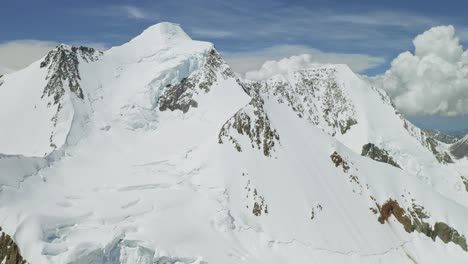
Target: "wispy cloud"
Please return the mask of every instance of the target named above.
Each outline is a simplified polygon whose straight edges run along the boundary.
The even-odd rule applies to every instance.
[[[142,10],[134,6],[121,6],[122,11],[128,16],[126,17],[137,19],[148,19],[150,16]]]
[[[158,17],[157,13],[151,8],[148,9],[141,7],[130,5],[113,5],[97,9],[87,9],[83,11],[86,15],[106,17],[113,17],[121,19],[142,20],[156,20]]]
[[[232,37],[235,35],[232,31],[203,28],[193,28],[189,30],[193,37],[208,38],[218,39],[223,38]]]
[[[166,0],[139,2],[125,2],[133,4],[114,5],[87,11],[94,16],[110,17],[114,18],[103,21],[108,27],[120,30],[124,28],[130,31],[129,21],[142,26],[148,26],[159,21],[169,21],[181,24],[192,37],[213,42],[222,50],[234,51],[244,49],[259,49],[281,44],[299,44],[317,48],[326,51],[333,51],[347,53],[363,53],[391,57],[412,46],[411,39],[417,34],[434,26],[444,24],[455,24],[457,29],[468,28],[468,24],[463,20],[417,12],[418,10],[401,10],[389,11],[381,8],[361,10],[357,8],[347,8],[346,4],[335,5],[331,4],[298,5],[287,4],[282,0],[260,0],[256,1],[244,0],[234,3],[226,1],[198,0],[196,5],[186,0],[174,1]],[[465,35],[461,33],[462,39],[468,39]]]
[[[406,28],[417,28],[430,26],[439,24],[438,19],[433,17],[403,12],[377,11],[361,13],[342,13],[334,14],[327,16],[327,19],[332,22],[352,23],[353,24],[372,26],[390,26]]]
[[[305,48],[296,52],[284,53],[282,57],[310,53],[314,49],[329,54],[359,54],[374,58],[392,58],[402,51],[412,49],[412,40],[414,36],[436,25],[446,24],[454,24],[461,40],[468,41],[468,23],[463,18],[447,17],[441,13],[437,15],[420,12],[416,9],[388,11],[378,5],[368,9],[350,8],[350,4],[333,4],[313,3],[291,4],[284,0],[241,0],[237,2],[204,0],[197,0],[197,5],[188,0],[173,1],[169,0],[160,0],[156,1],[122,1],[123,4],[110,4],[100,3],[91,8],[78,10],[73,9],[71,15],[78,15],[82,20],[84,15],[97,26],[91,30],[87,28],[81,32],[73,31],[70,36],[61,36],[66,42],[74,44],[79,40],[99,43],[91,45],[101,49],[126,42],[145,28],[160,21],[169,21],[179,23],[193,38],[213,42],[220,51],[233,56],[238,56],[244,67],[250,70],[258,69],[265,60],[281,58],[273,56],[254,57],[250,59],[243,56],[251,50],[259,54],[271,48],[280,46],[301,47]],[[376,72],[385,70],[383,65]]]
[[[192,34],[197,37],[212,39],[229,39],[234,41],[232,46],[237,49],[244,48],[248,45],[253,48],[272,46],[280,44],[302,44],[319,48],[361,53],[368,52],[375,54],[386,52],[385,56],[396,54],[400,51],[411,46],[411,40],[413,36],[436,25],[446,24],[449,19],[406,11],[387,11],[381,10],[361,11],[342,9],[329,9],[318,6],[303,6],[285,5],[277,1],[243,1],[242,5],[219,2],[215,3],[201,0],[199,5],[194,5],[189,10],[177,7],[184,4],[178,1],[169,4],[165,1],[160,2],[156,6],[161,15],[161,20],[167,20],[176,21],[182,25],[193,27]],[[178,10],[176,13],[170,10]],[[212,30],[214,26],[217,30]],[[392,54],[388,53],[395,50]],[[197,16],[193,16],[194,12]]]

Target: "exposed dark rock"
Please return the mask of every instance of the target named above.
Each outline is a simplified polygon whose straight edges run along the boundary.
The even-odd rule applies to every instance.
[[[357,185],[361,185],[360,184],[358,176],[354,175],[351,175],[349,176],[350,182],[353,182],[357,184]]]
[[[434,241],[436,237],[440,238],[444,243],[447,243],[452,242],[460,246],[463,250],[468,251],[466,240],[464,235],[460,235],[459,232],[446,224],[442,222],[437,222],[434,226],[432,234],[432,238]]]
[[[314,220],[318,213],[319,211],[320,213],[323,209],[322,205],[318,204],[316,205],[318,206],[313,207],[311,210],[311,214],[310,219],[313,220]]]
[[[54,128],[57,126],[58,119],[58,115],[62,108],[62,104],[60,102],[57,106],[57,110],[55,114],[52,118],[51,120]],[[49,137],[49,144],[52,148],[56,149],[57,147],[57,145],[53,142],[54,134],[53,132]]]
[[[190,108],[198,107],[198,104],[195,98],[201,91],[205,93],[209,92],[214,83],[217,81],[217,72],[220,72],[223,78],[234,77],[234,74],[224,61],[218,52],[214,49],[212,49],[207,56],[206,61],[201,71],[197,72],[190,76],[182,79],[178,84],[173,85],[167,84],[163,92],[159,98],[159,110],[161,111],[172,110],[170,111],[179,110],[184,113],[188,112]]]
[[[247,106],[240,110],[230,119],[224,124],[219,134],[219,143],[224,143],[223,139],[226,139],[232,142],[238,151],[241,151],[241,147],[238,142],[231,133],[233,129],[240,135],[248,136],[250,140],[252,148],[258,148],[259,150],[263,150],[264,156],[270,156],[274,148],[275,144],[279,142],[280,137],[276,130],[272,128],[268,117],[264,109],[264,102],[257,94],[253,93],[251,102]]]
[[[343,169],[343,172],[347,173],[348,172],[350,168],[347,162],[335,151],[331,156],[330,155],[332,161],[335,165],[336,167],[340,167],[340,165]]]
[[[453,163],[453,161],[449,154],[445,152],[442,153],[438,151],[437,147],[438,145],[437,141],[431,138],[426,138],[426,141],[430,149],[433,153],[437,160],[441,163]]]
[[[3,232],[1,232],[1,227],[0,229],[1,234],[0,239],[0,261],[1,263],[10,264],[23,264],[27,262],[25,261],[21,255],[18,247],[11,237],[7,234]]]
[[[188,112],[191,107],[197,107],[198,103],[192,99],[194,93],[187,93],[187,90],[193,89],[196,85],[192,79],[183,78],[180,83],[172,86],[167,87],[164,91],[164,93],[160,96],[159,101],[159,110],[164,111],[168,109],[172,111],[176,110],[176,109],[180,110],[184,113]]]
[[[217,81],[216,72],[221,69],[223,64],[225,64],[225,63],[220,54],[214,49],[212,49],[209,54],[207,58],[205,69],[205,79],[199,84],[199,88],[207,92],[209,91],[211,86]],[[224,78],[230,77],[234,77],[234,74],[229,66],[224,68],[226,69],[222,70],[222,74]]]
[[[465,189],[468,193],[468,179],[462,176],[461,177],[462,181],[465,187]]]
[[[362,149],[361,155],[365,157],[368,157],[376,161],[386,163],[398,168],[401,168],[393,159],[386,150],[381,149],[379,148],[375,145],[371,143],[367,143],[369,144],[364,145]]]
[[[40,68],[48,67],[48,73],[46,77],[48,81],[46,86],[44,89],[42,97],[46,96],[53,97],[53,104],[59,104],[61,99],[65,92],[64,82],[66,82],[70,91],[81,99],[84,99],[83,91],[79,83],[81,79],[79,69],[79,56],[86,62],[97,60],[101,53],[95,51],[94,49],[85,47],[69,47],[65,45],[59,45],[49,53],[41,63]]]
[[[353,125],[357,124],[357,122],[354,118],[350,117],[346,118],[341,118],[342,115],[345,115],[350,112],[354,112],[354,109],[351,104],[349,104],[345,95],[338,85],[334,79],[330,79],[325,94],[322,100],[324,100],[324,112],[323,117],[330,127],[339,128],[341,134],[345,134],[351,127]]]
[[[357,124],[357,121],[354,119],[350,118],[344,121],[339,122],[338,125],[340,128],[340,130],[341,134],[345,134],[353,125]]]
[[[103,54],[103,52],[99,51],[97,51],[93,48],[86,47],[82,46],[78,47],[73,47],[71,48],[74,53],[79,54],[84,61],[88,62],[92,62],[97,60],[99,56]]]
[[[389,217],[393,215],[397,220],[397,221],[401,223],[406,231],[410,233],[414,230],[411,223],[411,219],[410,217],[406,215],[405,210],[400,207],[398,203],[394,200],[390,199],[381,207],[380,211],[380,215],[378,219],[378,221],[382,224],[384,224],[386,220],[387,221]]]
[[[285,81],[260,81],[256,82],[250,81],[243,84],[244,89],[250,95],[254,93],[260,94],[264,97],[273,97],[281,104],[287,104],[299,117],[307,120],[331,135],[338,133],[345,134],[351,127],[357,123],[354,106],[337,82],[336,77],[337,70],[332,68],[319,68],[315,69],[302,70],[294,72],[297,82],[293,85]]]
[[[255,201],[252,212],[255,216],[260,216],[262,212],[262,210],[261,205],[260,205],[256,202]]]
[[[259,216],[263,214],[261,213],[268,214],[268,206],[265,202],[265,200],[263,196],[259,196],[256,189],[254,189],[253,198],[255,201],[253,207],[252,212],[255,216]]]
[[[453,242],[461,247],[464,251],[468,251],[466,240],[465,236],[460,234],[458,231],[442,222],[436,222],[433,227],[428,223],[423,220],[429,218],[428,214],[424,212],[424,208],[414,204],[408,210],[408,212],[401,208],[397,201],[390,199],[380,208],[380,214],[378,221],[383,224],[393,215],[396,219],[396,220],[402,224],[406,232],[411,233],[415,231],[423,234],[435,241],[437,237],[445,243]]]

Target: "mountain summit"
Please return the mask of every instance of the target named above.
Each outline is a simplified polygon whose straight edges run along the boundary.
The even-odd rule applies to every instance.
[[[468,160],[453,154],[453,146],[435,140],[413,125],[398,112],[387,95],[356,75],[345,65],[326,65],[294,71],[263,81],[240,80],[211,43],[192,40],[177,24],[161,23],[149,28],[126,44],[102,52],[90,48],[61,45],[27,68],[0,78],[0,213],[0,226],[5,234],[7,248],[0,242],[0,258],[19,256],[31,263],[188,263],[410,263],[462,263],[467,260],[468,178]]]
[[[140,35],[131,40],[130,43],[141,43],[154,45],[159,43],[164,44],[174,43],[184,41],[190,41],[191,39],[178,24],[171,23],[167,22],[163,22],[152,26],[143,31]]]

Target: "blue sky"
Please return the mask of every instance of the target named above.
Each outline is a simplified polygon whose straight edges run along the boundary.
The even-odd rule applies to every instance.
[[[179,23],[194,38],[213,42],[220,51],[228,57],[254,57],[260,59],[280,59],[272,55],[292,55],[296,52],[309,51],[317,56],[327,57],[332,56],[339,57],[343,54],[361,54],[357,63],[366,64],[361,73],[371,75],[383,73],[395,57],[403,51],[413,50],[412,40],[417,35],[433,26],[450,24],[455,26],[462,43],[466,48],[468,40],[468,21],[465,16],[468,5],[465,1],[381,1],[293,0],[249,0],[229,1],[187,0],[171,1],[167,0],[113,1],[108,0],[94,1],[87,0],[75,1],[68,0],[26,1],[3,1],[1,8],[0,25],[0,43],[25,39],[88,45],[106,48],[124,43],[149,26],[162,21],[169,21]],[[462,117],[448,125],[432,119],[421,122],[440,128],[447,129],[468,127],[468,117]]]
[[[451,24],[455,25],[463,41],[468,38],[468,25],[465,12],[468,6],[464,1],[446,1],[442,4],[437,1],[333,1],[327,0],[303,1],[295,0],[283,1],[279,0],[267,1],[262,0],[218,1],[195,0],[187,1],[148,0],[134,1],[78,1],[62,0],[34,1],[5,1],[2,6],[0,42],[18,39],[35,39],[71,43],[95,43],[107,46],[117,45],[125,42],[152,24],[162,21],[179,22],[192,37],[214,42],[221,52],[234,52],[263,49],[276,45],[300,45],[328,52],[365,54],[386,59],[381,65],[363,72],[370,75],[383,72],[392,58],[403,51],[412,49],[412,39],[418,34],[436,25]]]

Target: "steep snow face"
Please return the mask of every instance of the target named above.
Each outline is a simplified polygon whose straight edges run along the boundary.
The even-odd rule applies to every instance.
[[[435,158],[433,151],[447,151],[447,146],[439,143],[428,145],[424,135],[397,113],[386,95],[363,81],[342,64],[294,72],[265,82],[239,81],[211,43],[192,41],[176,24],[162,23],[150,28],[126,44],[87,56],[89,50],[63,46],[56,48],[48,57],[55,58],[64,52],[70,59],[62,60],[61,67],[50,66],[44,59],[19,72],[0,78],[12,94],[15,89],[13,80],[44,80],[19,90],[36,94],[40,99],[29,101],[21,109],[32,103],[42,103],[42,120],[35,124],[45,131],[36,141],[49,140],[53,125],[49,126],[50,119],[68,107],[72,113],[68,120],[62,141],[51,147],[45,143],[40,155],[34,155],[29,144],[23,150],[9,151],[21,138],[13,135],[0,146],[0,166],[0,225],[17,243],[24,258],[32,263],[335,263],[435,263],[439,262],[463,263],[468,255],[466,242],[468,209],[467,179],[460,174],[468,168],[466,163],[442,164]],[[56,75],[48,73],[50,68],[79,74]],[[0,107],[3,114],[18,106],[11,103]],[[47,85],[53,78],[64,85]]]

